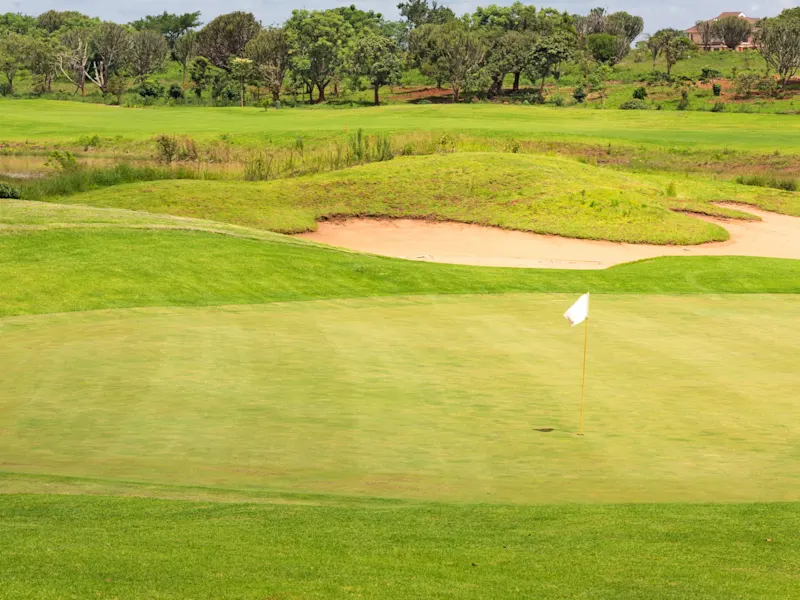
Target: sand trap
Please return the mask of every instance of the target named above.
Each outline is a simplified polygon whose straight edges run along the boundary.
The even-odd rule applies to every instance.
[[[300,237],[318,242],[359,251],[407,259],[447,263],[489,266],[585,269],[601,269],[621,263],[662,256],[719,255],[736,255],[800,259],[800,218],[782,215],[735,205],[736,209],[757,215],[763,220],[759,222],[704,218],[726,228],[731,234],[730,241],[692,246],[671,246],[619,243],[576,239],[506,230],[477,225],[404,219],[349,219],[342,221],[320,222],[318,231],[304,234]]]

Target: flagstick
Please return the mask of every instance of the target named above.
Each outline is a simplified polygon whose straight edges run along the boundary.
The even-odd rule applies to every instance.
[[[584,353],[583,368],[582,387],[580,407],[580,427],[578,435],[583,436],[584,405],[586,374],[587,357],[588,339],[588,328],[589,318],[587,317],[585,321],[585,334]]]

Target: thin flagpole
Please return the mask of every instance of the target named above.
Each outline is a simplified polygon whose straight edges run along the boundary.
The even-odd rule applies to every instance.
[[[584,355],[583,366],[582,387],[580,407],[580,422],[579,435],[583,436],[584,406],[586,375],[587,358],[588,338],[588,330],[589,318],[587,317],[585,321],[585,332]]]

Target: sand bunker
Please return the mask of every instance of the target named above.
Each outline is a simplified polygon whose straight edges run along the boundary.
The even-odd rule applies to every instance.
[[[342,221],[320,222],[318,231],[304,234],[300,237],[318,242],[359,251],[406,259],[458,264],[489,266],[586,269],[601,269],[621,263],[662,256],[719,255],[736,255],[800,259],[800,218],[781,215],[735,205],[736,209],[758,215],[763,221],[744,221],[704,218],[727,228],[731,237],[729,241],[691,246],[670,246],[620,243],[576,239],[514,231],[477,225],[404,219],[349,219]]]

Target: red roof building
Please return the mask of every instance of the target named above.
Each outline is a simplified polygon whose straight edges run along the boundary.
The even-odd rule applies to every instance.
[[[711,23],[727,17],[734,17],[743,18],[755,26],[760,20],[756,18],[748,17],[744,12],[724,12],[716,17],[705,22]],[[698,46],[703,47],[704,45],[701,35],[696,25],[684,31],[690,40]],[[728,50],[727,46],[720,39],[712,38],[708,46],[707,50]],[[736,49],[738,51],[748,50],[756,48],[752,35],[746,41],[739,45]]]

